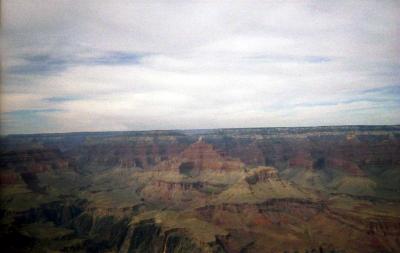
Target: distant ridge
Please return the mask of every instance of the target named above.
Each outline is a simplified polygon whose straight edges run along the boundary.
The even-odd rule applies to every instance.
[[[247,130],[253,132],[261,131],[266,132],[289,132],[287,133],[313,131],[317,130],[326,132],[327,131],[396,131],[400,131],[400,124],[396,124],[394,125],[329,125],[315,126],[281,127],[283,126],[275,127],[249,127],[227,128],[210,128],[188,129],[174,129],[156,130],[158,129],[150,130],[138,130],[116,131],[87,131],[44,133],[27,133],[9,134],[1,135],[0,138],[8,137],[31,136],[38,136],[42,137],[69,135],[70,136],[86,135],[95,136],[107,136],[130,135],[134,136],[145,135],[162,135],[167,134],[169,135],[174,134],[178,135],[187,134],[199,134],[203,133],[232,131],[243,130]]]

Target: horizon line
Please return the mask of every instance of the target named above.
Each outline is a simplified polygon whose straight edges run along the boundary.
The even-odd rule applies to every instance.
[[[311,126],[313,125],[303,126],[270,126],[248,127],[232,127],[210,128],[186,128],[164,129],[159,129],[137,130],[115,130],[93,131],[81,131],[59,132],[47,132],[25,133],[0,134],[0,138],[8,137],[13,136],[23,136],[46,135],[62,135],[85,134],[108,133],[116,133],[149,132],[171,132],[178,131],[182,132],[187,131],[199,131],[222,130],[229,130],[252,129],[282,129],[305,128],[321,128],[336,127],[340,128],[351,127],[400,127],[400,123],[396,124],[358,124],[336,125],[319,125]]]

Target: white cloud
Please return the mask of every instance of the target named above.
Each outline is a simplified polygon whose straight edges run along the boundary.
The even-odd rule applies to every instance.
[[[400,40],[400,4],[395,1],[355,1],[321,2],[317,1],[285,2],[253,1],[246,3],[242,1],[212,2],[147,2],[115,1],[111,2],[85,1],[77,3],[70,1],[9,1],[3,3],[2,55],[5,68],[3,77],[2,112],[8,112],[7,118],[12,117],[12,110],[56,109],[45,117],[48,126],[38,129],[28,124],[16,132],[114,130],[266,126],[338,124],[389,124],[400,123],[397,108],[400,103],[395,93],[399,93]],[[95,62],[100,57],[112,57],[113,52],[138,55],[139,59],[135,64]],[[38,67],[25,73],[10,71],[26,64]],[[50,57],[43,66],[29,58],[38,55]],[[395,87],[393,92],[384,92],[387,87]],[[58,68],[45,71],[53,65]],[[10,128],[3,132],[17,131]],[[377,92],[365,92],[372,88]]]

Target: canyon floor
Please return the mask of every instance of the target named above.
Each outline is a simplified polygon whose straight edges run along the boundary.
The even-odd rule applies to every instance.
[[[1,136],[0,165],[1,200],[0,213],[1,222],[0,237],[3,252],[217,252],[223,253],[276,252],[400,252],[400,126],[339,126],[333,127],[273,128],[115,132],[15,135]]]

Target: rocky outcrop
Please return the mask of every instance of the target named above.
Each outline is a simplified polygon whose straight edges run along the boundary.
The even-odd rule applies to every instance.
[[[328,158],[326,162],[326,166],[329,167],[346,172],[347,173],[350,175],[355,176],[365,176],[365,174],[356,163],[349,161],[344,160],[335,158]]]
[[[116,250],[120,248],[127,233],[128,229],[129,220],[127,218],[121,219],[117,218],[113,216],[107,216],[103,217],[93,217],[93,222],[91,228],[89,232],[90,238],[86,243],[86,247],[89,252],[103,252],[109,250]]]
[[[244,167],[240,160],[229,157],[222,155],[210,144],[205,143],[202,139],[191,145],[180,154],[178,159],[182,161],[180,165],[180,170],[183,170],[182,166],[186,165],[191,167],[190,170],[197,172],[208,169],[218,171],[226,171],[238,169]]]
[[[21,212],[17,212],[13,214],[15,222],[18,224],[26,224],[35,222],[40,221],[48,221],[52,222],[56,225],[63,225],[67,224],[82,213],[86,205],[87,204],[85,200],[77,200],[72,203],[67,203],[60,201],[56,201],[40,205],[40,206],[36,208],[32,208],[26,211]],[[11,215],[9,212],[5,215]]]
[[[208,221],[212,221],[216,217],[223,217],[222,213],[226,212],[228,213],[245,214],[249,217],[253,218],[255,224],[271,224],[275,222],[283,222],[278,216],[274,218],[274,214],[281,213],[287,213],[305,220],[307,220],[326,209],[326,205],[324,202],[307,200],[305,199],[288,198],[286,199],[270,199],[262,203],[256,204],[249,204],[245,203],[241,204],[235,204],[229,203],[218,205],[209,205],[196,209],[200,216]]]
[[[74,158],[74,164],[78,167],[99,168],[110,167],[139,168],[147,170],[153,167],[157,164],[178,154],[187,146],[183,143],[178,143],[174,137],[168,138],[162,140],[155,138],[134,137],[129,140],[119,139],[115,140],[105,140],[102,142],[93,141],[77,147],[68,151],[68,155]]]
[[[223,251],[212,250],[212,246],[206,245],[200,246],[190,237],[185,229],[180,229],[178,228],[165,230],[161,224],[157,224],[152,218],[148,220],[144,220],[138,223],[132,225],[128,232],[124,242],[119,252],[122,253],[178,253],[191,252],[195,253],[218,252],[223,253]]]
[[[242,171],[244,174],[244,164],[238,160],[225,156],[219,152],[211,145],[200,139],[191,145],[178,155],[159,164],[155,168],[151,173],[151,178],[143,188],[139,190],[141,195],[145,200],[175,204],[186,202],[187,204],[191,202],[197,202],[197,204],[206,203],[208,193],[214,193],[221,190],[225,184],[226,179],[239,180]],[[220,176],[221,182],[215,179]],[[263,176],[262,171],[260,176]]]
[[[289,166],[294,168],[299,167],[309,169],[313,168],[313,162],[314,164],[313,158],[312,158],[310,153],[302,150],[301,150],[294,155],[294,156],[289,159]]]
[[[184,150],[178,155],[172,158],[157,165],[155,169],[160,170],[170,170],[177,171],[182,174],[189,175],[197,175],[201,173],[201,171],[207,170],[211,170],[217,172],[225,172],[229,171],[242,169],[244,165],[239,159],[235,159],[224,155],[220,152],[214,149],[214,147],[210,144],[205,143],[202,139],[200,139],[188,147]]]
[[[265,182],[271,179],[275,179],[274,180],[279,178],[277,170],[271,167],[265,167],[262,166],[255,168],[252,174],[244,179],[246,180],[248,184],[253,185],[260,182]]]
[[[43,148],[41,149],[34,149],[10,151],[2,153],[0,156],[0,166],[3,170],[6,169],[11,169],[17,172],[29,172],[38,173],[49,170],[54,169],[67,169],[69,165],[68,161],[64,158],[62,153],[57,149],[49,149]]]
[[[206,200],[206,194],[202,191],[205,185],[204,183],[200,182],[173,182],[167,181],[157,180],[150,183],[143,188],[140,192],[141,197],[146,201],[150,202],[163,203],[170,206],[174,206],[187,205],[193,202],[202,203]]]
[[[154,184],[157,188],[157,189],[169,191],[181,191],[185,192],[195,190],[199,190],[203,188],[204,187],[204,183],[200,182],[170,182],[158,180],[159,181],[155,181]]]
[[[400,236],[400,218],[396,217],[372,217],[364,218],[351,213],[347,213],[343,211],[327,208],[325,213],[334,220],[352,228],[370,235],[381,236]]]

